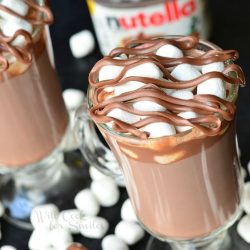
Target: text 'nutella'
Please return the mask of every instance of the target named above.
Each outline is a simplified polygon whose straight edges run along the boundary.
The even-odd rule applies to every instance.
[[[115,47],[124,45],[129,39],[144,38],[153,36],[176,35],[188,35],[192,33],[199,33],[202,38],[207,38],[209,34],[209,24],[206,11],[206,1],[202,0],[158,0],[154,1],[150,0],[134,1],[118,1],[110,0],[106,1],[92,0],[87,0],[87,1],[94,25],[96,33],[100,46],[101,52],[105,55],[109,53]]]

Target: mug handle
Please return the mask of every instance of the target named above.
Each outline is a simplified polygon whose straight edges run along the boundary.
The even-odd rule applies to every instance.
[[[100,140],[96,132],[95,126],[88,114],[87,98],[85,97],[83,104],[77,109],[75,116],[75,122],[74,129],[75,135],[79,145],[81,152],[89,164],[97,169],[105,175],[113,177],[119,185],[124,186],[124,180],[122,172],[120,167],[118,163],[110,149],[105,146]]]

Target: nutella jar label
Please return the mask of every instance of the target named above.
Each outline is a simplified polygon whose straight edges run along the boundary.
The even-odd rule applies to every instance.
[[[199,33],[202,38],[207,38],[209,32],[208,29],[209,27],[206,15],[206,0],[179,0],[157,1],[151,1],[151,2],[140,7],[140,3],[131,3],[125,7],[121,5],[121,7],[113,6],[111,0],[109,5],[102,4],[101,1],[87,0],[90,12],[95,28],[101,51],[105,56],[114,48],[123,44],[130,39],[143,38],[147,38],[151,36],[178,35],[188,35],[194,32]]]

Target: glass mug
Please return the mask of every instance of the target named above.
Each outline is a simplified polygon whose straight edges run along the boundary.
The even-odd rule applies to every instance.
[[[226,231],[237,219],[241,213],[240,206],[243,180],[240,175],[240,166],[237,153],[234,121],[230,122],[219,136],[202,138],[197,131],[193,129],[189,133],[185,132],[170,136],[144,140],[116,132],[105,124],[97,124],[98,128],[114,154],[121,168],[121,173],[112,171],[107,165],[110,153],[109,149],[100,142],[96,133],[93,123],[88,115],[88,108],[92,106],[91,99],[91,89],[89,89],[87,100],[76,114],[76,135],[81,146],[81,151],[89,162],[104,173],[120,179],[124,178],[128,193],[140,223],[150,234],[165,243],[157,243],[154,239],[150,241],[147,249],[158,249],[203,250],[230,249],[230,239]],[[227,99],[232,102],[236,102],[238,91],[238,86],[232,85]],[[202,40],[197,47],[205,52],[218,47]],[[196,140],[190,140],[194,136]]]

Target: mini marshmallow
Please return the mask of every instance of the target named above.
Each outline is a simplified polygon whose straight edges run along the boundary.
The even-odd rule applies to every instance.
[[[99,171],[99,170],[92,166],[90,166],[89,171],[90,176],[92,180],[99,180],[107,178],[110,178],[108,177],[104,174]]]
[[[94,50],[95,46],[95,42],[94,37],[91,31],[87,30],[83,30],[75,34],[70,37],[69,42],[70,48],[72,53],[75,58],[79,58],[84,57],[90,54]]]
[[[138,222],[138,220],[135,213],[134,208],[133,209],[131,201],[132,200],[128,199],[123,203],[121,210],[121,218],[125,221]]]
[[[2,31],[4,35],[8,37],[12,37],[18,30],[24,30],[30,34],[32,34],[32,29],[33,29],[32,25],[28,22],[24,20],[20,19],[14,19],[16,20],[3,22]],[[20,35],[11,43],[15,46],[21,46],[24,44],[25,40],[23,36]]]
[[[141,119],[140,116],[135,115],[121,109],[117,108],[116,108],[112,110],[107,114],[107,116],[112,117],[124,122],[131,124],[138,122]]]
[[[250,244],[250,215],[245,215],[239,222],[237,226],[237,231],[241,238],[245,241]]]
[[[128,70],[125,75],[124,78],[127,77],[135,76],[142,77],[146,77],[151,78],[160,79],[163,77],[163,73],[158,66],[157,67],[154,63],[148,62],[149,63],[144,63],[134,67]]]
[[[75,110],[83,103],[85,96],[84,92],[80,90],[74,89],[67,89],[63,91],[63,98],[66,106],[68,110]]]
[[[73,238],[69,230],[61,228],[57,228],[57,229],[52,230],[49,235],[49,238],[51,246],[56,249],[65,249],[69,244],[73,242]]]
[[[177,115],[185,119],[189,119],[196,118],[198,117],[197,113],[190,111],[186,111],[188,112],[182,112]],[[193,128],[190,126],[176,126],[176,130],[179,132],[184,132],[191,129]]]
[[[115,235],[129,245],[133,245],[139,241],[144,237],[145,233],[144,231],[137,223],[125,221],[122,221],[118,223],[115,229]]]
[[[223,72],[225,68],[224,63],[220,62],[216,62],[202,66],[201,70],[203,74],[211,72]]]
[[[69,210],[65,210],[60,212],[58,219],[58,223],[60,226],[60,228],[63,228],[69,230],[71,234],[76,234],[80,233],[80,226],[81,220],[83,217],[82,212],[76,209],[71,209]]]
[[[244,185],[243,193],[242,202],[242,207],[245,212],[250,215],[250,182],[246,182]]]
[[[50,237],[49,236],[51,231],[43,228],[37,228],[39,229],[35,229],[32,233],[28,243],[28,246],[30,250],[39,250],[50,249],[51,247],[50,241]]]
[[[178,48],[170,44],[166,44],[168,45],[165,45],[161,47],[156,51],[156,55],[163,57],[174,58],[179,58],[183,57],[183,51]]]
[[[29,10],[29,6],[23,1],[17,0],[2,0],[0,4],[12,10],[22,16],[26,16]],[[0,16],[5,19],[10,20],[17,19],[17,17],[13,15],[1,10],[0,12]]]
[[[104,207],[110,207],[116,204],[118,201],[120,197],[120,193],[118,188],[114,180],[111,178],[107,179],[106,177],[106,179],[98,180],[92,182],[91,185],[91,190],[100,204]]]
[[[155,123],[151,123],[140,129],[141,131],[148,132],[150,134],[150,138],[159,138],[159,137],[175,135],[176,133],[175,127],[167,123],[161,122],[157,122]]]
[[[10,245],[4,245],[6,246],[2,246],[0,249],[1,250],[18,250],[16,248]]]
[[[177,66],[176,66],[172,72],[171,73],[172,76],[176,79],[180,81],[187,81],[192,80],[201,76],[201,73],[193,66],[189,64],[181,64]]]
[[[134,109],[137,110],[142,111],[155,112],[166,111],[166,108],[162,106],[155,102],[149,101],[137,101],[139,102],[135,102],[132,104]]]
[[[75,206],[85,215],[90,216],[94,216],[98,214],[100,210],[100,206],[96,198],[92,192],[88,189],[87,189],[80,191],[75,197],[74,202]]]
[[[207,94],[216,96],[220,98],[225,99],[226,97],[226,90],[224,84],[224,83],[221,79],[217,78],[213,78],[205,81],[198,85],[197,90],[197,94]]]
[[[175,89],[170,89],[162,88],[163,91],[168,95],[172,95],[173,92],[175,92]]]
[[[82,219],[80,231],[82,235],[82,236],[93,239],[101,239],[107,233],[109,226],[109,224],[107,220],[103,218],[99,217],[86,217]]]
[[[59,212],[58,208],[53,204],[48,204],[44,205],[36,206],[36,207],[32,209],[30,217],[31,224],[32,224],[34,228],[49,228],[55,224],[58,218]]]
[[[103,239],[101,244],[102,248],[102,250],[129,250],[129,249],[126,243],[121,239],[114,235],[109,235],[107,236]]]
[[[110,79],[114,79],[119,76],[119,75],[123,69],[123,67],[122,66],[110,65],[105,65],[107,66],[104,66],[100,69],[99,74],[99,81],[110,80]],[[111,91],[113,91],[112,88],[110,88],[110,90]]]
[[[0,200],[0,218],[4,215],[5,211],[5,209],[3,204]]]
[[[178,91],[174,91],[171,95],[171,96],[179,99],[188,100],[193,99],[193,95],[194,96],[192,92],[188,90],[176,90]]]
[[[240,169],[242,178],[244,179],[242,180],[245,180],[247,176],[247,172],[245,168],[241,167]]]
[[[126,93],[132,91],[134,91],[140,88],[145,85],[144,83],[136,81],[129,81],[121,85],[119,85],[114,88],[114,92],[115,96],[122,95],[120,94]]]

